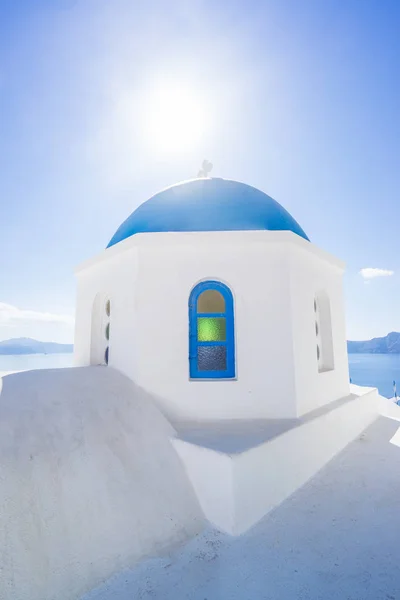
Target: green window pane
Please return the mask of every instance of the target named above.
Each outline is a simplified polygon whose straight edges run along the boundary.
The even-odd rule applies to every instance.
[[[198,298],[197,303],[197,313],[225,313],[225,300],[222,294],[218,291],[214,289],[205,290]]]
[[[226,319],[218,317],[200,317],[197,319],[198,331],[198,341],[204,342],[209,341],[226,341]]]

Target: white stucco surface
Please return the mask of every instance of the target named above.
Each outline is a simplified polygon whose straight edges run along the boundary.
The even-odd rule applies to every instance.
[[[375,389],[360,396],[350,396],[333,407],[327,406],[302,420],[299,426],[291,429],[267,443],[250,450],[235,457],[234,486],[235,508],[235,535],[244,532],[303,485],[331,460],[378,417],[378,395]]]
[[[312,479],[247,533],[236,538],[212,530],[203,533],[178,550],[158,559],[144,561],[133,570],[120,574],[86,596],[83,600],[226,600],[273,600],[289,598],[299,600],[397,600],[400,591],[398,530],[396,526],[399,509],[400,487],[400,449],[389,442],[398,428],[398,422],[380,417]]]
[[[379,413],[379,397],[375,388],[354,388],[353,394],[331,404],[320,408],[295,421],[289,420],[287,424],[281,421],[216,423],[212,426],[204,425],[195,428],[194,424],[178,429],[179,437],[172,440],[186,468],[207,519],[218,528],[235,536],[247,530],[299,488],[377,418]]]
[[[342,277],[344,272],[335,264],[321,258],[319,254],[310,251],[305,245],[298,248],[292,247],[290,254],[290,289],[292,336],[296,398],[296,416],[300,416],[349,394],[349,376]],[[309,308],[315,298],[318,304],[322,304],[322,299],[328,299],[328,315],[322,313],[320,325],[322,340],[327,346],[331,346],[332,358],[332,365],[326,370],[319,372],[316,363],[316,342],[321,340],[321,336],[315,336],[316,314]],[[329,353],[322,342],[321,350],[322,355]]]
[[[388,399],[384,397],[380,396],[380,412],[382,415],[395,420],[400,421],[400,406],[395,403],[392,399]]]
[[[211,524],[228,533],[235,533],[237,525],[235,506],[236,500],[234,490],[234,474],[235,462],[230,455],[213,451],[205,447],[191,444],[178,439],[173,439],[172,441],[183,463],[205,516]]]
[[[94,259],[83,264],[77,271],[78,288],[76,317],[75,360],[77,365],[84,366],[102,357],[106,346],[104,320],[101,315],[93,319],[93,311],[103,310],[106,297],[111,300],[109,363],[153,395],[161,409],[173,420],[277,419],[297,417],[349,393],[349,380],[345,337],[342,286],[343,263],[291,232],[273,231],[225,231],[221,232],[167,233],[137,234],[110,248]],[[219,280],[230,288],[234,297],[236,376],[234,380],[189,380],[189,355],[188,303],[190,292],[199,281]],[[322,372],[318,370],[314,300],[322,291],[329,299],[329,318],[322,319],[332,346],[334,369]]]
[[[0,404],[0,600],[72,600],[101,582],[104,578],[131,566],[140,558],[156,553],[197,533],[203,526],[203,516],[183,468],[170,442],[173,429],[146,395],[118,372],[104,367],[26,372],[3,377]]]

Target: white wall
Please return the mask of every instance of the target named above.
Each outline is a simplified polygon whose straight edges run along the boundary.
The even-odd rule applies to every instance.
[[[155,275],[140,277],[137,302],[140,319],[138,323],[137,338],[140,346],[138,383],[161,399],[164,407],[173,418],[209,420],[229,418],[246,418],[278,415],[290,416],[294,409],[292,355],[290,321],[286,316],[290,309],[287,264],[284,248],[279,244],[271,245],[269,253],[259,244],[248,244],[239,236],[230,237],[221,245],[219,236],[207,234],[197,244],[198,234],[187,235],[183,240],[178,233],[175,244],[165,245],[162,240],[141,250],[140,259],[141,273]],[[233,293],[235,310],[236,370],[236,381],[210,380],[189,380],[188,343],[188,301],[191,290],[199,281],[215,279],[227,284]]]
[[[357,395],[350,396],[322,409],[315,411],[285,432],[266,442],[242,452],[229,454],[203,447],[198,443],[191,443],[186,440],[177,439],[173,442],[186,468],[207,519],[219,528],[232,535],[238,535],[246,531],[303,485],[378,417],[379,409],[379,397],[376,389],[360,388]]]
[[[91,341],[93,337],[92,325],[94,321],[99,321],[104,325],[105,300],[110,299],[111,309],[110,316],[109,365],[114,366],[123,372],[127,370],[131,378],[135,381],[135,358],[138,347],[135,341],[137,311],[135,305],[138,274],[138,252],[135,246],[129,248],[124,252],[116,252],[108,251],[106,260],[97,260],[88,268],[77,272],[77,294],[74,357],[76,366],[89,366],[92,362]],[[93,318],[93,311],[99,309],[102,314],[99,319]],[[104,349],[107,344],[105,337],[105,327],[102,327],[103,343]]]
[[[297,407],[297,415],[299,416],[350,393],[347,347],[345,327],[345,318],[342,282],[343,269],[339,266],[332,264],[311,253],[299,248],[291,247],[290,252],[290,278],[292,306],[291,305],[292,318]],[[334,369],[320,372],[318,368],[317,352],[316,348],[317,340],[315,325],[314,300],[322,291],[330,305],[331,337]],[[324,329],[325,323],[321,323],[321,336],[327,333]],[[325,347],[321,347],[322,356],[329,354]]]
[[[395,403],[394,401],[381,396],[379,396],[380,404],[379,409],[380,407],[380,413],[381,415],[394,420],[400,421],[400,406]],[[351,388],[355,388],[360,387],[352,385]]]
[[[224,531],[232,533],[235,529],[235,506],[233,472],[234,463],[231,456],[199,446],[178,438],[173,438],[172,442],[184,465],[189,478],[192,484],[200,505],[209,522]]]
[[[77,365],[90,364],[90,317],[94,299],[98,292],[109,295],[112,305],[110,351],[110,363],[154,395],[159,405],[172,420],[206,420],[248,418],[282,418],[295,416],[347,393],[349,388],[344,385],[344,368],[341,362],[344,331],[341,320],[343,309],[340,295],[341,265],[331,257],[291,232],[246,231],[142,234],[136,235],[109,249],[97,258],[85,264],[78,272],[78,295],[75,356]],[[188,353],[188,301],[191,290],[199,281],[215,279],[228,285],[233,293],[235,309],[236,380],[190,380]],[[338,328],[335,339],[338,368],[333,375],[315,373],[315,332],[312,311],[315,290],[326,282],[333,295],[332,304],[333,321]],[[330,385],[324,386],[319,374]]]
[[[193,536],[203,528],[204,519],[193,490],[170,440],[174,430],[147,396],[127,379],[113,369],[102,367],[33,371],[4,377],[0,401],[0,458],[1,472],[0,495],[0,600],[74,600],[115,573],[133,566],[139,559],[164,550]]]
[[[295,491],[304,484],[373,422],[379,415],[379,397],[376,389],[368,389],[359,396],[353,396],[331,410],[327,410],[314,418],[307,419],[298,426],[286,432],[269,442],[235,457],[234,468],[235,530],[231,533],[239,534],[247,530],[271,510],[280,504]]]
[[[92,309],[91,328],[90,333],[91,337],[90,354],[90,365],[102,365],[106,364],[106,359],[105,357],[106,349],[109,345],[106,336],[106,331],[107,323],[109,323],[109,317],[107,313],[107,307],[109,299],[107,294],[99,292],[92,303]]]

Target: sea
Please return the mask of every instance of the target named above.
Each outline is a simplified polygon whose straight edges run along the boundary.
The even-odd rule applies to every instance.
[[[400,354],[349,354],[349,370],[352,383],[363,386],[377,387],[380,394],[391,399],[394,395],[393,381],[397,382],[398,391],[400,396]],[[73,367],[73,356],[71,352],[67,354],[54,354],[42,355],[38,354],[30,355],[0,355],[0,375],[9,372],[32,370],[39,369],[62,368]]]
[[[394,387],[393,382],[395,382],[399,396],[400,394],[400,354],[349,354],[349,370],[352,383],[358,385],[378,388],[380,394],[388,398],[394,397]]]
[[[73,367],[73,353],[61,353],[59,354],[40,354],[18,355],[0,355],[0,375],[9,372],[23,371],[40,369],[61,368]]]

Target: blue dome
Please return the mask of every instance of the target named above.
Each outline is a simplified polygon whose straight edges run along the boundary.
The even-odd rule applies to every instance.
[[[187,181],[168,188],[158,193],[138,207],[120,226],[106,247],[110,247],[138,233],[163,232],[228,231],[258,230],[291,231],[309,241],[307,235],[289,213],[278,203],[266,194],[255,188],[239,182],[217,178],[204,178]]]

